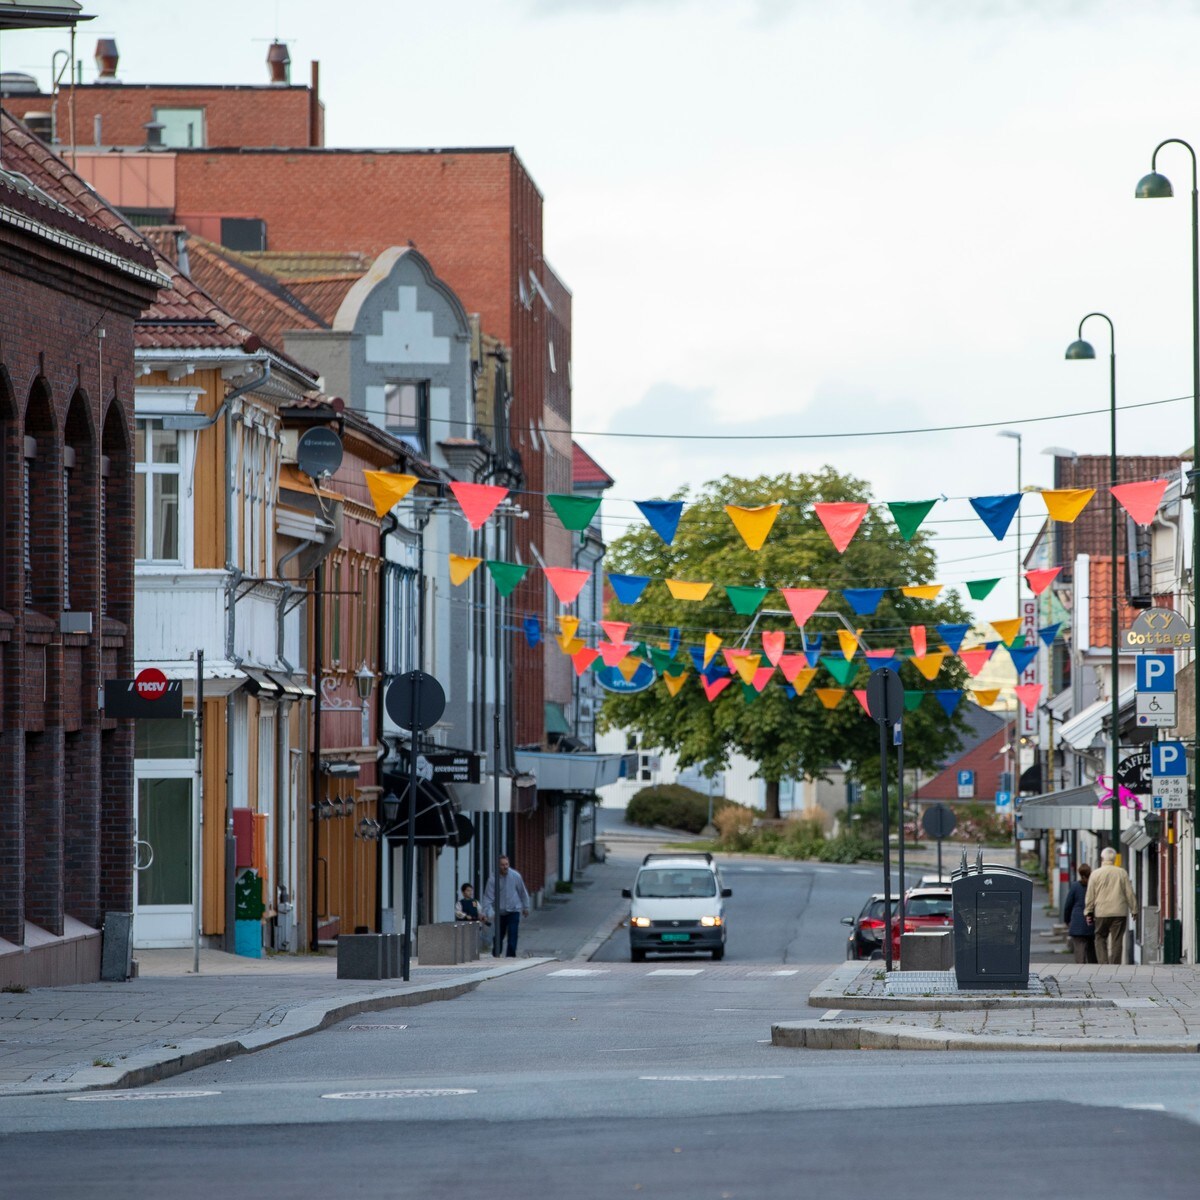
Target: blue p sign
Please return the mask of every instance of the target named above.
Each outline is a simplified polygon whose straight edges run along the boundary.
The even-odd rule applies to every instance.
[[[1142,654],[1136,658],[1136,692],[1141,693],[1170,693],[1175,691],[1175,663],[1172,655]]]
[[[1188,771],[1184,743],[1176,741],[1164,741],[1150,744],[1152,777],[1186,776]]]

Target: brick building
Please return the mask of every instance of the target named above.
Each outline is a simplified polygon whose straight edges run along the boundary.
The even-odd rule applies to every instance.
[[[134,543],[133,436],[134,322],[162,283],[150,251],[111,211],[91,212],[78,200],[88,188],[6,114],[0,118],[0,263],[5,298],[0,323],[0,982],[59,983],[99,977],[99,929],[107,912],[131,910],[133,732],[131,723],[104,719],[98,697],[103,679],[129,676],[133,665]]]

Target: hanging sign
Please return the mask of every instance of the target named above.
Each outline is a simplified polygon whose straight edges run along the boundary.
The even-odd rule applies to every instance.
[[[595,678],[598,685],[606,691],[621,694],[630,694],[645,691],[655,682],[658,674],[646,663],[641,663],[628,681],[617,666],[607,666],[595,672]]]
[[[1124,647],[1130,649],[1171,649],[1190,648],[1194,644],[1193,631],[1182,616],[1173,610],[1162,608],[1151,608],[1139,614],[1130,629],[1124,632]]]

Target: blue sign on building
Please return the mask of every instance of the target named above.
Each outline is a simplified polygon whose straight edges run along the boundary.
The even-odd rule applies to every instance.
[[[1135,658],[1136,670],[1136,693],[1173,693],[1175,689],[1175,662],[1173,656],[1156,654],[1140,654]]]

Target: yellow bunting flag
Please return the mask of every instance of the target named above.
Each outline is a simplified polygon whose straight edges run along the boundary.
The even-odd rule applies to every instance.
[[[752,685],[761,661],[761,655],[750,654],[737,657],[732,664],[744,683]]]
[[[679,675],[674,675],[666,674],[662,677],[671,696],[676,696],[682,688],[689,677],[689,673],[685,672]]]
[[[817,668],[801,668],[795,675],[791,683],[791,685],[799,697],[804,692],[817,674]]]
[[[840,629],[836,631],[844,658],[848,660],[853,658],[858,646],[858,640],[856,634],[844,629]]]
[[[984,708],[989,707],[996,702],[1000,692],[1000,688],[994,688],[990,689],[982,689],[973,691],[973,697],[976,703]]]
[[[705,638],[703,665],[706,669],[713,657],[721,645],[722,641],[721,637],[710,631]]]
[[[947,655],[947,651],[934,651],[921,656],[915,656],[909,659],[927,681],[934,681]]]
[[[398,503],[406,497],[411,490],[419,481],[417,476],[377,471],[364,471],[363,474],[378,517],[384,516]]]
[[[725,510],[748,548],[754,552],[761,549],[777,517],[781,507],[781,501],[769,504],[753,507],[726,505]]]
[[[1021,630],[1022,618],[1015,618],[1006,620],[989,622],[1002,641],[1007,646],[1011,644]]]
[[[1092,499],[1095,493],[1095,488],[1063,489],[1045,490],[1041,494],[1051,519],[1063,522],[1073,522]]]
[[[481,563],[482,559],[478,557],[468,557],[450,553],[449,558],[449,566],[451,583],[456,586],[463,584]]]
[[[573,656],[586,645],[585,640],[577,637],[568,637],[565,633],[557,636],[558,643],[563,653],[569,656]]]
[[[944,585],[938,584],[932,585],[914,585],[902,587],[901,591],[905,596],[927,600],[936,600]]]
[[[712,582],[690,582],[672,579],[667,579],[666,583],[673,598],[682,601],[698,602],[704,600],[713,586]]]
[[[580,621],[579,616],[567,615],[559,615],[558,619],[561,631],[563,636],[568,639],[573,639],[577,632]]]
[[[826,709],[833,709],[840,703],[845,694],[845,689],[839,689],[819,688],[814,691]]]
[[[628,683],[631,681],[638,670],[643,664],[643,660],[627,654],[617,665],[619,671]]]

